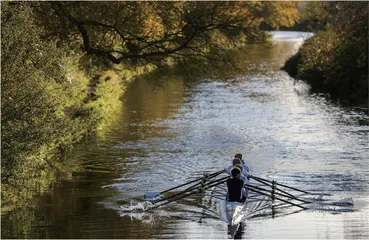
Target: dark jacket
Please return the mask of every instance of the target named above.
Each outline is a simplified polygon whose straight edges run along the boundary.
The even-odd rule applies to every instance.
[[[242,201],[241,196],[241,194],[242,188],[244,184],[243,180],[236,178],[229,178],[231,179],[227,179],[228,195],[228,201]]]

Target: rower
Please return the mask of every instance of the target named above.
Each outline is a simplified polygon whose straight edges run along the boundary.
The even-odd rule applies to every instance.
[[[237,201],[238,202],[245,202],[246,198],[247,195],[244,186],[243,188],[244,184],[243,180],[240,179],[241,173],[240,169],[236,167],[234,167],[231,172],[232,176],[231,178],[227,179],[228,195],[228,201],[233,202]]]
[[[243,157],[241,153],[237,153],[236,155],[235,153],[235,158],[239,158],[240,159],[242,163],[241,163],[243,167],[243,169],[247,171],[248,172],[249,172],[249,168],[246,164],[244,160],[241,158]]]
[[[247,177],[249,175],[248,171],[246,171],[242,164],[241,160],[239,158],[236,158],[232,161],[232,165],[227,168],[226,167],[226,172],[231,176],[232,176],[231,171],[236,165],[240,165],[241,176],[241,180],[242,178],[246,184],[248,184]]]
[[[249,181],[247,177],[248,177],[249,173],[242,168],[244,167],[240,164],[237,164],[233,167],[239,168],[241,172],[240,177],[241,180],[243,180],[244,184],[249,184]]]

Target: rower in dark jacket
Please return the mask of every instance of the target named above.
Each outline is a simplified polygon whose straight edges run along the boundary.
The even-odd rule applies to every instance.
[[[240,169],[236,167],[231,170],[232,178],[227,179],[228,195],[228,201],[230,201],[245,202],[246,198],[246,191],[244,187],[244,181],[240,179],[241,173]]]

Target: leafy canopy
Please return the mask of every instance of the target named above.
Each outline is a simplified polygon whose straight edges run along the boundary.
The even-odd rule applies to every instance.
[[[266,21],[274,26],[291,25],[298,19],[297,5],[295,3],[279,2],[223,1],[206,2],[200,1],[176,1],[160,2],[150,1],[144,2],[118,1],[116,2],[51,2],[43,4],[39,12],[40,20],[48,31],[48,36],[65,40],[83,43],[83,50],[88,54],[104,57],[117,64],[124,63],[151,62],[155,63],[166,60],[169,58],[177,60],[188,58],[203,59],[213,59],[219,57],[231,48],[244,46],[248,43],[262,42],[266,41],[266,34],[258,28],[261,22]]]

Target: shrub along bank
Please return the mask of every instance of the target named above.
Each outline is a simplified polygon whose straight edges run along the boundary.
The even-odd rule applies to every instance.
[[[15,206],[23,199],[30,199],[35,189],[48,189],[56,177],[55,168],[62,168],[59,161],[60,154],[87,135],[101,128],[109,122],[109,117],[121,104],[119,99],[123,93],[127,83],[136,76],[144,72],[144,67],[136,68],[129,68],[123,65],[113,67],[100,59],[86,58],[82,52],[63,45],[56,41],[45,41],[43,28],[35,22],[32,10],[28,4],[2,3],[1,28],[2,39],[1,44],[2,53],[1,70],[1,177],[1,203],[3,211]],[[63,171],[72,171],[66,167]]]
[[[354,4],[342,3],[338,6],[331,3],[325,8],[328,12],[327,23],[324,30],[317,32],[315,36],[307,40],[296,55],[292,56],[286,63],[282,69],[288,72],[291,76],[305,81],[310,84],[313,92],[320,92],[329,93],[332,98],[340,100],[341,103],[351,105],[368,105],[368,7],[368,3],[363,2]]]

